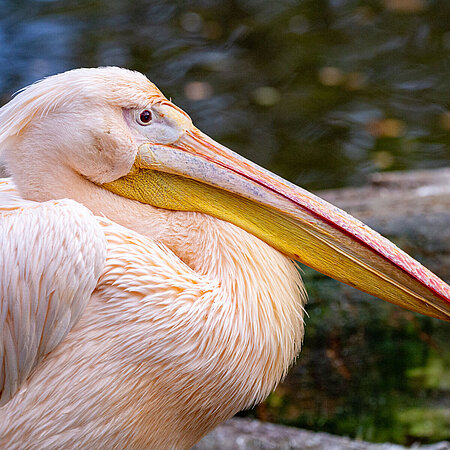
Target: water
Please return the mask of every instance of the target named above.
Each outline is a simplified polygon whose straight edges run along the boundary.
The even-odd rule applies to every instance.
[[[363,1],[337,0],[330,1],[258,0],[135,1],[101,0],[64,1],[54,0],[0,0],[0,97],[5,102],[14,91],[42,77],[79,66],[118,65],[142,71],[179,105],[189,112],[198,126],[218,140],[296,183],[311,189],[363,184],[369,174],[379,171],[439,167],[450,164],[449,61],[450,39],[450,3],[446,1],[405,0]]]

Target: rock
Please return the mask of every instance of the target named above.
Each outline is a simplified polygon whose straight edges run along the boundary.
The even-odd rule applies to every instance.
[[[325,433],[320,433],[279,425],[261,422],[256,420],[241,418],[233,418],[217,428],[200,441],[193,449],[198,450],[399,450],[405,447],[388,443],[382,444],[374,444],[350,439],[346,437],[335,436]],[[450,442],[443,442],[426,446],[414,446],[413,448],[424,450],[450,450]]]

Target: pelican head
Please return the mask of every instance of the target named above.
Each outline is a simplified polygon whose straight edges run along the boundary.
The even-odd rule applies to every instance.
[[[65,174],[75,173],[98,185],[113,181],[129,173],[137,157],[139,147],[146,142],[154,142],[163,145],[171,144],[179,139],[184,129],[192,126],[189,117],[164,98],[156,86],[140,73],[114,67],[94,69],[79,69],[49,77],[23,90],[1,110],[0,144],[8,167],[24,193],[34,185],[34,171],[29,169],[30,164],[39,165],[39,191],[45,190],[43,180],[47,183]],[[52,177],[50,171],[51,167],[59,172]],[[27,180],[20,182],[25,173]]]

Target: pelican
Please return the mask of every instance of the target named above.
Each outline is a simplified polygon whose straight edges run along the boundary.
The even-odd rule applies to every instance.
[[[308,192],[263,169],[212,140],[194,126],[189,116],[165,97],[143,74],[116,67],[73,70],[49,77],[22,90],[0,110],[0,155],[12,177],[0,182],[0,447],[9,449],[104,448],[189,448],[216,426],[240,410],[262,401],[284,376],[300,350],[303,333],[303,308],[306,296],[294,259],[328,275],[402,307],[445,320],[450,320],[450,286],[384,238],[344,212]]]

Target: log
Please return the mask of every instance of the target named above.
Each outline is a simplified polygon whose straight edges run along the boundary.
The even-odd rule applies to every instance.
[[[439,276],[448,282],[450,277],[450,168],[405,172],[391,172],[375,174],[369,178],[369,182],[366,186],[355,188],[348,188],[318,192],[321,197],[352,214],[383,235],[392,240],[404,250],[420,261]]]

